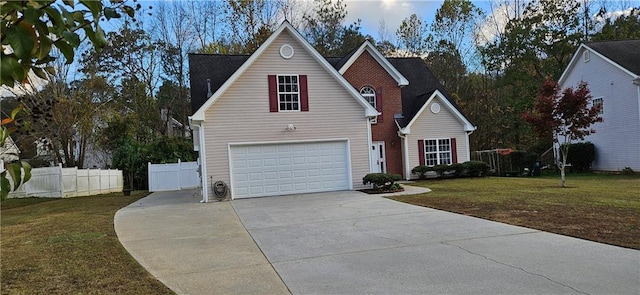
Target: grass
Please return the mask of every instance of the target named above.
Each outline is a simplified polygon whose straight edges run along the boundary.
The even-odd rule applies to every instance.
[[[158,281],[136,262],[120,244],[114,231],[113,220],[116,211],[146,195],[146,192],[139,191],[125,197],[118,193],[96,196],[65,199],[8,199],[0,204],[1,226],[1,294],[174,294],[171,290]]]
[[[556,176],[529,178],[502,178],[494,177],[486,178],[435,180],[419,181],[415,185],[431,188],[432,192],[426,194],[390,197],[392,199],[409,203],[521,226],[634,249],[640,249],[640,175],[569,174],[567,178],[567,188],[559,188],[560,179]]]

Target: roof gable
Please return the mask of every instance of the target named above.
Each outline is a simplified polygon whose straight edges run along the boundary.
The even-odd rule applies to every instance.
[[[233,85],[238,78],[244,74],[251,65],[255,63],[283,32],[288,32],[297,43],[304,48],[321,67],[329,74],[365,109],[365,116],[373,117],[378,115],[378,111],[376,110],[368,103],[364,99],[332,66],[329,62],[325,59],[308,43],[304,39],[287,21],[284,21],[278,29],[251,55],[246,58],[239,67],[234,70],[232,65],[225,69],[225,73],[221,73],[220,78],[232,71],[234,72],[216,89],[212,88],[214,92],[194,113],[190,118],[192,121],[204,121],[205,117],[205,112],[220,98],[223,93]],[[206,87],[200,87],[197,91],[201,92],[206,91]],[[204,65],[190,63],[190,67],[194,66],[199,67]],[[242,58],[237,58],[236,62],[241,62]],[[194,70],[196,74],[201,70]],[[203,76],[198,79],[203,81]],[[195,79],[192,75],[191,80]],[[201,81],[196,83],[203,83]]]
[[[452,113],[459,122],[464,125],[464,131],[473,131],[477,128],[471,124],[468,120],[446,97],[443,93],[436,89],[432,93],[424,95],[427,99],[422,105],[410,121],[406,125],[401,131],[406,134],[410,134],[410,128],[426,110],[428,105],[436,98],[440,98],[444,105],[447,110]]]
[[[353,51],[343,58],[335,62],[334,66],[339,67],[339,74],[344,74],[349,67],[366,51],[381,65],[398,84],[398,86],[405,86],[409,84],[409,81],[378,51],[369,41],[365,41],[357,50]]]
[[[563,84],[565,80],[576,65],[580,61],[584,51],[588,51],[609,63],[613,66],[628,74],[633,78],[637,79],[640,75],[640,40],[622,40],[620,41],[609,41],[591,42],[580,45],[568,65],[565,69],[559,80],[559,84]]]

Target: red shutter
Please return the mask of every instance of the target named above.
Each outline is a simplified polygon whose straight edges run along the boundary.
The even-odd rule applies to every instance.
[[[269,98],[270,112],[278,112],[278,101],[277,86],[276,75],[268,75],[268,86]]]
[[[308,92],[307,75],[299,75],[300,96],[300,103],[301,111],[309,111],[308,98]]]
[[[425,155],[424,144],[424,140],[418,140],[418,144],[419,160],[419,165],[425,165]]]
[[[383,93],[383,89],[384,88],[380,87],[376,90],[375,96],[376,104],[376,108],[380,114],[379,116],[378,114],[377,121],[378,123],[382,123],[383,121],[383,105],[382,101]]]
[[[457,151],[456,138],[452,138],[450,139],[452,158],[452,164],[454,164],[458,163],[457,155]]]

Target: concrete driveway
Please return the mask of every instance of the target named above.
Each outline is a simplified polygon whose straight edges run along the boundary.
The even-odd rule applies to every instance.
[[[446,212],[401,203],[375,196],[350,191],[346,192],[286,196],[231,201],[232,205],[247,230],[290,291],[294,294],[569,294],[640,294],[640,251],[632,250]]]

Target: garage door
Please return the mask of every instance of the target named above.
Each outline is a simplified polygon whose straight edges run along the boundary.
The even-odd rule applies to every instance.
[[[244,198],[341,190],[349,190],[349,167],[348,146],[346,141],[339,141],[335,142],[313,142],[278,144],[243,145],[231,146],[230,151],[230,156],[232,180],[231,182],[233,198]]]

